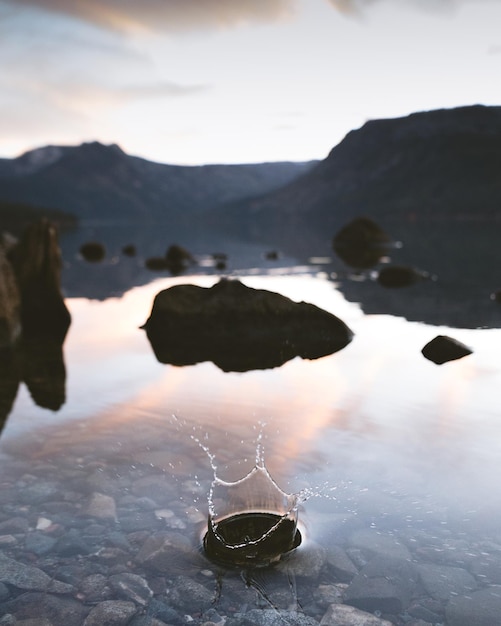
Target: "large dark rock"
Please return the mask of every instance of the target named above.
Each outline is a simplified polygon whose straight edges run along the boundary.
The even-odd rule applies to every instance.
[[[34,400],[39,406],[57,411],[65,401],[65,383],[66,375],[62,347],[70,322],[70,315],[63,298],[60,286],[61,258],[56,229],[49,221],[44,219],[28,226],[19,242],[9,244],[8,248],[0,246],[0,429],[11,410],[20,382],[25,382]]]
[[[351,341],[353,333],[339,318],[311,304],[295,302],[279,294],[264,290],[257,290],[246,286],[239,281],[223,279],[211,288],[205,288],[193,285],[178,285],[162,291],[156,296],[150,316],[144,326],[156,356],[159,362],[186,365],[209,360],[225,371],[241,371],[276,367],[297,356],[309,359],[319,358],[340,350]]]
[[[45,337],[63,342],[71,320],[69,312],[65,304],[61,291],[61,255],[55,226],[45,218],[28,226],[17,246],[12,250],[10,257],[14,270],[20,294],[21,304],[21,323],[23,337]]]
[[[16,339],[19,335],[21,330],[20,311],[20,296],[11,262],[8,261],[4,247],[0,244],[0,348],[10,346]]]

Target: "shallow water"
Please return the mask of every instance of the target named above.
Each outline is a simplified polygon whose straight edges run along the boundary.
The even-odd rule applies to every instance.
[[[320,621],[336,593],[348,603],[401,624],[428,614],[431,623],[457,624],[452,601],[501,584],[500,488],[501,436],[498,395],[501,380],[498,351],[501,329],[473,330],[432,326],[387,315],[365,315],[357,304],[347,302],[326,275],[289,267],[282,272],[241,276],[244,283],[313,303],[337,315],[354,331],[354,340],[340,352],[312,361],[296,358],[275,369],[226,374],[210,362],[184,367],[158,364],[141,325],[147,320],[155,293],[171,285],[188,282],[210,287],[217,279],[211,276],[188,276],[163,279],[129,290],[124,296],[99,302],[76,298],[67,301],[73,320],[64,347],[67,401],[58,413],[38,408],[22,385],[0,440],[2,476],[0,546],[16,562],[39,568],[50,576],[73,587],[56,597],[52,623],[63,623],[62,598],[82,606],[75,625],[102,602],[124,600],[131,610],[171,623],[153,601],[198,621],[218,621],[215,615],[229,618],[254,608],[293,609]],[[207,496],[213,476],[210,462],[194,439],[201,439],[215,457],[220,478],[235,482],[252,469],[261,432],[266,467],[279,486],[290,494],[306,488],[318,497],[307,498],[299,512],[302,544],[280,567],[242,579],[237,571],[226,573],[205,558],[200,547],[208,512]],[[358,592],[352,581],[372,561],[385,557],[420,567],[406,590],[396,587],[381,603]],[[437,334],[450,335],[473,348],[473,355],[439,366],[423,358],[421,348]],[[42,592],[7,581],[0,607],[22,619],[16,603],[22,594]],[[122,580],[125,574],[138,576],[136,596]],[[384,566],[379,563],[376,579],[384,578]],[[444,581],[438,592],[432,577]],[[190,588],[184,576],[199,587]]]

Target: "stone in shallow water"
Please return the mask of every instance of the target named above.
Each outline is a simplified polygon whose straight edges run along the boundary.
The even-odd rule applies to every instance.
[[[18,562],[0,553],[0,581],[11,585],[19,589],[38,591],[45,591],[64,594],[73,591],[73,587],[65,583],[52,579],[41,569]]]
[[[110,576],[109,583],[113,590],[120,596],[133,601],[138,604],[145,606],[153,595],[153,593],[145,579],[138,575],[130,573],[124,573]]]
[[[125,626],[137,612],[134,602],[109,600],[100,603],[93,608],[85,620],[83,626]]]
[[[391,622],[351,606],[340,604],[332,604],[329,608],[320,622],[320,626],[392,626]]]
[[[113,497],[95,491],[91,496],[86,506],[82,512],[86,515],[102,519],[116,520],[116,506]]]
[[[453,597],[447,605],[446,610],[447,622],[449,626],[492,626],[499,624],[501,612],[501,586],[493,586],[488,588],[480,590],[464,596]]]
[[[284,626],[285,623],[289,626],[318,626],[318,622],[315,619],[304,614],[293,611],[269,609],[254,609],[242,614],[236,614],[234,618],[231,618],[226,621],[226,626]]]
[[[373,612],[378,610],[384,613],[397,614],[401,612],[408,606],[418,579],[417,572],[413,564],[405,560],[379,555],[370,561],[353,580],[347,589],[345,596],[345,602],[362,610]]]
[[[189,613],[195,611],[203,611],[208,609],[213,605],[216,595],[215,589],[211,591],[199,583],[186,576],[177,577],[168,591],[168,597],[169,601],[178,611]]]
[[[2,610],[15,616],[18,621],[37,618],[41,620],[45,619],[55,625],[79,625],[83,623],[89,609],[74,599],[55,596],[51,594],[43,592],[28,592],[18,596],[13,600],[6,603],[2,606]]]
[[[430,596],[438,600],[448,601],[452,596],[460,594],[466,594],[477,589],[477,585],[475,580],[465,569],[431,564],[418,565],[418,569],[421,581],[425,589]]]

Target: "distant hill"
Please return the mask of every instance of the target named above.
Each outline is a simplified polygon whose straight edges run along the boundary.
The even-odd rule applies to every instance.
[[[294,178],[310,169],[314,163],[274,163],[233,165],[179,166],[161,164],[128,155],[116,145],[103,145],[97,141],[72,147],[46,146],[26,153],[15,159],[0,159],[0,201],[48,207],[71,213],[82,219],[128,220],[147,219],[179,219],[195,212],[203,212],[223,203],[236,201],[269,192],[291,182]]]
[[[340,144],[334,147],[326,159],[285,187],[264,196],[229,205],[217,211],[217,220],[226,225],[237,224],[240,232],[251,231],[257,236],[264,232],[289,238],[306,230],[318,233],[334,233],[347,221],[358,215],[370,216],[393,233],[397,223],[436,220],[482,220],[501,219],[501,107],[472,106],[416,113],[402,118],[369,121],[362,127],[349,133]]]

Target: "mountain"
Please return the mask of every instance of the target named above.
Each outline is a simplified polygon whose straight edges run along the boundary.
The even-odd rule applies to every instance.
[[[15,159],[0,159],[0,201],[49,207],[71,213],[82,219],[132,220],[139,219],[166,219],[187,217],[194,212],[204,212],[220,204],[263,194],[286,184],[312,167],[313,163],[295,163],[291,162],[233,165],[179,166],[156,163],[127,154],[118,146],[92,142],[76,146],[46,146],[26,153]]]
[[[217,218],[223,224],[237,223],[241,231],[250,230],[257,236],[263,232],[289,237],[306,229],[321,233],[334,233],[346,222],[358,215],[370,216],[384,227],[395,228],[395,221],[401,224],[427,220],[483,220],[501,218],[501,107],[472,106],[415,113],[403,118],[374,120],[351,132],[330,153],[327,158],[286,186],[272,193],[229,205],[217,211]]]

